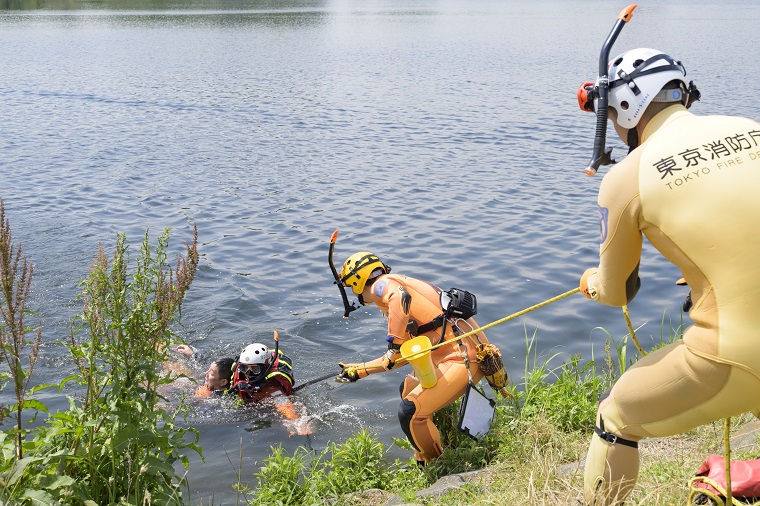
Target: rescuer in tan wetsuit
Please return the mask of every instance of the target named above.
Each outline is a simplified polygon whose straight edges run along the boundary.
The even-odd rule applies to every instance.
[[[685,331],[683,339],[645,356],[623,374],[606,397],[601,400],[584,472],[585,499],[592,505],[621,504],[634,487],[639,467],[638,441],[647,437],[660,437],[678,434],[712,421],[760,408],[760,234],[756,231],[760,220],[760,124],[745,118],[725,116],[696,116],[686,110],[700,95],[691,82],[687,84],[684,66],[662,53],[651,49],[634,49],[610,61],[609,114],[617,133],[633,149],[604,176],[597,198],[601,224],[600,264],[584,272],[579,285],[586,296],[608,306],[624,306],[635,296],[640,284],[638,273],[643,233],[652,245],[681,270],[690,287],[693,304],[689,313],[694,324]]]
[[[390,268],[372,253],[360,252],[349,257],[343,265],[340,280],[346,287],[351,287],[363,305],[374,303],[388,318],[388,351],[382,356],[367,363],[339,363],[342,370],[340,377],[348,381],[355,381],[368,375],[393,370],[408,363],[401,358],[400,347],[404,342],[418,335],[426,335],[435,346],[442,338],[446,341],[479,327],[473,318],[443,318],[450,296],[439,288],[424,281],[401,275],[389,274]],[[488,343],[485,333],[479,333],[433,350],[431,356],[437,380],[435,386],[425,389],[416,378],[410,375],[405,378],[400,388],[402,399],[398,413],[402,429],[415,449],[415,458],[421,465],[439,456],[442,451],[440,435],[432,420],[433,413],[451,404],[463,395],[470,378],[476,385],[483,377],[475,355],[477,343]]]

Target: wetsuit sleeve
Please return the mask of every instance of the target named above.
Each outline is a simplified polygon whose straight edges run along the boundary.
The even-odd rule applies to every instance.
[[[599,272],[589,280],[589,285],[597,289],[599,302],[612,306],[622,306],[630,302],[636,294],[640,286],[640,280],[638,274],[643,241],[640,225],[640,202],[638,176],[638,159],[633,153],[624,160],[612,168],[605,176],[600,188],[598,200],[601,229]]]
[[[387,283],[383,292],[381,299],[381,304],[387,307],[388,327],[388,341],[392,341],[400,342],[404,340],[410,317],[411,295],[402,284],[392,280]]]
[[[371,361],[361,364],[363,369],[359,369],[359,377],[364,377],[367,375],[392,370],[407,363],[399,360],[401,356],[399,353],[393,353],[390,351],[380,357]]]
[[[394,278],[383,276],[373,284],[371,296],[373,301],[388,317],[388,332],[386,340],[389,344],[389,350],[382,356],[369,362],[363,363],[358,372],[360,378],[370,374],[392,370],[406,364],[406,361],[401,361],[401,355],[398,349],[405,337],[407,324],[409,320],[409,310],[411,303],[411,296],[403,285]]]

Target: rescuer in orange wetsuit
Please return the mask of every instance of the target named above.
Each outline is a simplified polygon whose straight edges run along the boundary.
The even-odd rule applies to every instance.
[[[629,368],[601,401],[585,466],[584,481],[586,500],[593,505],[621,504],[636,483],[639,463],[638,441],[644,438],[675,435],[712,421],[760,409],[760,341],[756,333],[760,325],[760,236],[756,228],[760,220],[760,124],[746,118],[723,116],[697,116],[686,110],[699,95],[681,63],[654,49],[633,49],[613,59],[609,65],[609,115],[618,134],[632,150],[603,177],[598,197],[601,226],[600,263],[582,275],[579,286],[586,296],[606,305],[623,306],[633,299],[640,285],[638,273],[644,234],[652,245],[680,269],[691,290],[690,318],[695,322],[684,333],[683,339],[651,353]]]
[[[359,252],[349,257],[342,266],[341,282],[352,289],[362,304],[375,304],[388,318],[387,351],[383,356],[366,363],[339,363],[342,371],[339,377],[347,381],[355,381],[368,375],[393,370],[408,363],[401,358],[400,347],[405,341],[419,335],[426,335],[434,346],[442,340],[446,341],[479,327],[473,318],[455,319],[443,317],[451,296],[439,288],[424,281],[401,275],[389,274],[390,270],[377,256],[366,252]],[[402,399],[398,413],[402,429],[415,449],[415,458],[421,465],[437,457],[442,453],[440,435],[432,420],[433,413],[451,404],[463,395],[470,379],[476,384],[483,378],[475,355],[477,343],[488,343],[485,334],[481,332],[433,350],[431,356],[437,379],[435,386],[425,389],[415,376],[408,375],[400,387]]]

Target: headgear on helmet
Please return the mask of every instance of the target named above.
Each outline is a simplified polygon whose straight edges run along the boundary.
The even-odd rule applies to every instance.
[[[253,382],[264,376],[268,371],[273,359],[272,354],[267,346],[259,343],[253,343],[244,348],[239,357],[238,362],[238,369],[245,377],[248,382]]]
[[[362,294],[368,280],[373,279],[382,274],[390,273],[390,267],[386,266],[377,256],[369,252],[357,252],[349,257],[344,263],[342,268],[340,280],[344,286],[348,286],[352,288],[353,292],[358,295]]]

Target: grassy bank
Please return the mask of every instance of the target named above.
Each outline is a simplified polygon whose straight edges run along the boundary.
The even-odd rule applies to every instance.
[[[31,381],[44,337],[39,322],[24,323],[35,315],[26,305],[34,271],[18,244],[14,244],[0,198],[0,362],[0,389],[12,390],[12,404],[0,407],[0,505],[190,505],[192,484],[175,470],[189,466],[188,453],[203,453],[197,432],[177,422],[184,406],[168,411],[162,407],[160,389],[176,379],[161,366],[168,360],[167,350],[177,339],[171,328],[179,323],[181,303],[192,282],[198,262],[197,232],[173,265],[168,261],[169,229],[160,234],[155,244],[150,243],[147,231],[138,251],[132,256],[124,235],[118,235],[109,258],[101,246],[81,287],[82,313],[75,318],[66,345],[78,373],[52,386]],[[575,505],[582,501],[582,460],[591,436],[598,399],[637,357],[627,357],[628,335],[618,339],[608,333],[604,350],[589,350],[590,359],[560,354],[538,355],[535,333],[525,332],[525,365],[519,380],[508,387],[514,397],[498,400],[492,428],[483,440],[472,439],[457,429],[459,401],[435,415],[445,450],[442,456],[423,469],[412,460],[388,460],[389,449],[366,429],[317,453],[302,447],[290,454],[275,446],[258,470],[241,476],[237,488],[239,505],[379,505],[395,495],[417,504],[468,505],[472,504]],[[628,504],[655,505],[684,504],[689,494],[687,482],[708,455],[722,452],[723,426],[718,422],[677,437],[642,443],[640,480]],[[420,497],[416,494],[447,475],[480,469],[477,478],[442,497]],[[69,410],[50,414],[37,392],[52,387],[69,400]],[[681,338],[682,321],[661,323],[660,345]],[[754,459],[754,439],[751,445],[734,450],[733,459]],[[732,421],[735,430],[750,419],[743,416]],[[408,441],[398,438],[393,443],[411,451]],[[213,499],[195,503],[213,506]],[[37,416],[46,418],[32,425]]]
[[[514,504],[527,505],[580,505],[583,498],[583,461],[592,432],[597,399],[637,357],[625,358],[627,336],[616,342],[609,334],[604,353],[596,360],[583,362],[580,357],[555,355],[544,357],[535,356],[535,335],[526,339],[526,359],[522,382],[510,386],[515,399],[499,400],[492,429],[485,439],[477,442],[456,429],[458,403],[435,415],[446,448],[440,459],[423,469],[416,466],[413,460],[389,462],[384,459],[387,449],[365,431],[315,457],[302,448],[289,456],[277,447],[256,474],[257,486],[241,494],[241,504],[281,505],[322,504],[347,505],[381,504],[395,495],[410,503],[428,505]],[[641,468],[638,484],[626,505],[684,505],[689,497],[689,480],[708,456],[714,453],[723,454],[724,429],[722,420],[678,436],[641,442]],[[427,487],[443,476],[481,468],[472,480],[443,496],[417,496],[417,492]],[[756,458],[753,437],[750,444],[732,449],[732,460]],[[675,329],[664,321],[661,345],[680,338],[680,323]],[[748,415],[731,419],[734,433],[753,418]],[[406,441],[397,439],[396,444],[408,448]],[[354,492],[375,489],[363,495]]]

